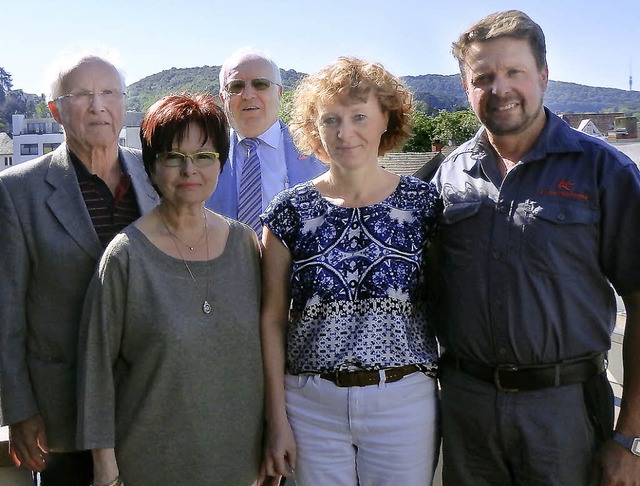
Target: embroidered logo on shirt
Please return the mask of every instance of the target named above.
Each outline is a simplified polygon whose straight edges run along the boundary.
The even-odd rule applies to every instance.
[[[557,188],[563,190],[571,192],[574,185],[575,184],[571,181],[567,180],[560,180],[556,185]]]
[[[458,190],[456,186],[450,183],[444,184],[442,191],[442,197],[445,204],[446,205],[458,203],[474,202],[482,200],[482,192],[480,188],[474,186],[468,182],[465,182],[464,191]]]
[[[588,195],[574,191],[574,187],[575,183],[573,181],[566,179],[560,179],[555,185],[555,189],[544,189],[540,191],[541,194],[546,195],[558,196],[575,198],[584,200],[588,200]]]

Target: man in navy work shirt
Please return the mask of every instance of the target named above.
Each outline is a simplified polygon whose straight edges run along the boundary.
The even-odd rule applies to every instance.
[[[470,105],[483,125],[477,134],[447,158],[433,177],[444,201],[439,239],[432,254],[441,284],[434,300],[439,338],[444,348],[441,369],[444,467],[443,476],[445,485],[523,485],[533,486],[640,485],[640,249],[640,173],[634,162],[604,142],[572,129],[542,105],[548,82],[545,40],[541,28],[521,11],[507,11],[489,15],[464,32],[453,47]],[[606,376],[606,357],[616,316],[615,295],[611,285],[623,298],[628,313],[624,345],[624,392],[619,418],[613,431],[613,397]]]

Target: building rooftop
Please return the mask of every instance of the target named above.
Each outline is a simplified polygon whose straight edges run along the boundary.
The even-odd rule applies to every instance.
[[[6,133],[0,131],[0,155],[13,155],[13,141],[11,137]]]
[[[398,175],[413,175],[424,180],[429,180],[441,162],[445,157],[455,149],[455,147],[449,146],[444,146],[441,151],[421,152],[398,152],[388,153],[380,159],[380,165],[384,168]]]

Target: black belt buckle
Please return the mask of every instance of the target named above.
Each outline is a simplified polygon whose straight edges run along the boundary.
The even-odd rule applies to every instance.
[[[520,390],[516,388],[507,388],[503,386],[500,380],[500,372],[515,372],[519,370],[518,366],[511,364],[499,364],[494,368],[493,375],[493,381],[498,391],[508,393],[518,393]]]

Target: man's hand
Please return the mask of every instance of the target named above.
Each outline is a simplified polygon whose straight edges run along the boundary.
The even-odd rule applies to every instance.
[[[48,447],[44,422],[39,414],[22,421],[9,426],[10,453],[14,461],[17,466],[21,465],[35,472],[42,472],[45,468],[45,454],[49,452]]]
[[[634,455],[612,440],[609,440],[603,447],[599,456],[598,472],[591,482],[591,486],[640,486],[640,457]]]

